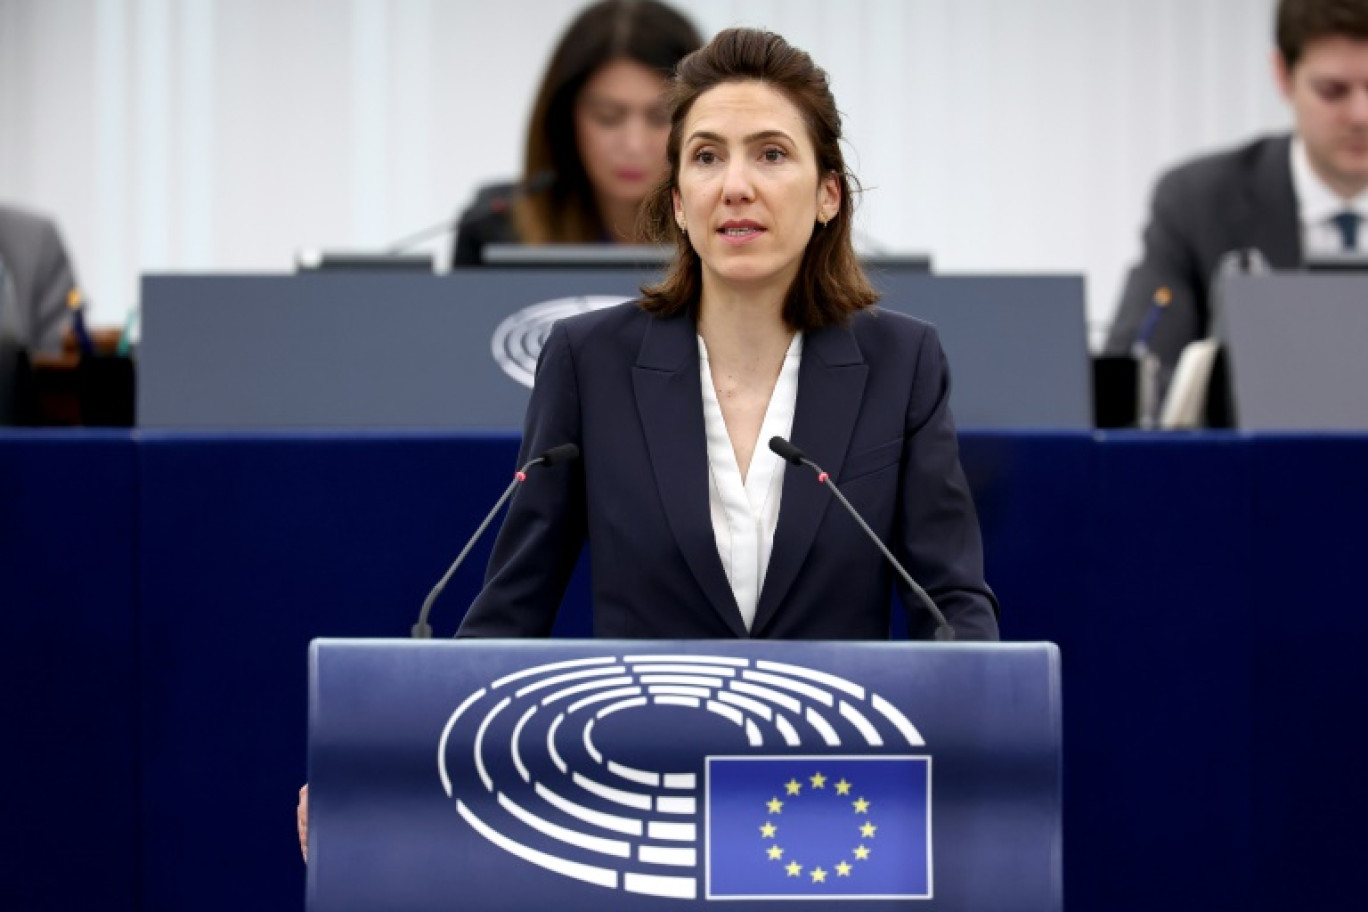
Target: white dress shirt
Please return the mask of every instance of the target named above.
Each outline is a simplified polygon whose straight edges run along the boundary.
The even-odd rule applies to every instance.
[[[790,344],[767,408],[744,483],[731,442],[713,381],[706,346],[700,335],[698,339],[709,474],[709,500],[712,523],[719,555],[747,629],[752,626],[766,574],[778,520],[786,464],[767,447],[772,436],[790,437],[794,415],[803,337],[797,333]]]
[[[1312,168],[1303,141],[1298,137],[1294,137],[1290,151],[1293,186],[1298,203],[1304,256],[1344,254],[1343,240],[1340,230],[1332,220],[1336,215],[1351,210],[1366,220],[1360,226],[1357,250],[1368,253],[1368,189],[1351,199],[1345,200],[1325,184]]]

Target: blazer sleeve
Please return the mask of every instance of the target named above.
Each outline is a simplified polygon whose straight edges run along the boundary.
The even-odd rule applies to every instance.
[[[1189,234],[1194,218],[1186,210],[1200,188],[1191,186],[1190,169],[1179,169],[1161,178],[1154,192],[1149,222],[1144,232],[1143,260],[1129,273],[1105,347],[1107,353],[1119,356],[1129,353],[1153,304],[1155,293],[1161,288],[1169,288],[1172,298],[1150,342],[1151,347],[1165,365],[1172,368],[1186,345],[1206,334],[1207,288],[1208,277],[1203,275],[1198,252]]]
[[[934,328],[928,327],[921,342],[906,421],[907,442],[899,496],[900,504],[895,552],[945,615],[959,640],[998,640],[999,602],[984,578],[982,539],[972,495],[959,460],[957,433],[949,407],[950,381],[947,361]],[[908,616],[909,636],[915,639],[933,639],[936,623],[917,597],[900,580],[896,583]]]
[[[457,633],[458,637],[548,637],[559,606],[587,536],[587,515],[582,452],[580,460],[529,470],[527,479],[515,493],[493,549],[484,586],[469,609]],[[582,445],[578,383],[570,341],[562,323],[554,324],[539,357],[534,388],[528,406],[518,464],[522,465],[553,446],[568,443]]]

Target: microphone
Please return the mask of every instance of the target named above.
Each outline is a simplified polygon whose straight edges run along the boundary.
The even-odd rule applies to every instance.
[[[820,466],[806,457],[804,453],[784,438],[776,436],[769,440],[769,448],[784,460],[794,465],[806,465],[817,473],[818,482],[827,486],[865,533],[871,539],[909,587],[918,597],[937,623],[935,637],[936,641],[954,641],[954,629],[949,625],[945,617],[926,592],[911,576],[868,525]]]
[[[433,604],[457,569],[463,562],[486,529],[520,484],[526,480],[528,470],[538,466],[547,466],[574,461],[580,454],[578,446],[568,443],[552,447],[527,463],[515,473],[513,479],[497,502],[471,537],[450,567],[429,593],[422,606],[419,619],[410,630],[413,639],[430,639],[433,634],[428,619]]]
[[[523,196],[542,192],[550,188],[555,180],[555,172],[545,170],[536,173],[526,180],[515,185],[506,192],[492,197],[472,209],[457,220],[447,218],[400,240],[385,249],[387,255],[401,254],[430,239],[452,233],[462,225],[478,221],[507,211],[515,201]]]

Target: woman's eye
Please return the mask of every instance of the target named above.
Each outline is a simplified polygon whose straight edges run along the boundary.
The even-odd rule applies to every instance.
[[[763,155],[764,161],[774,163],[781,162],[786,158],[786,154],[782,149],[774,148],[764,150]]]
[[[717,159],[716,153],[708,150],[701,150],[695,154],[694,158],[699,164],[708,165],[715,163]]]

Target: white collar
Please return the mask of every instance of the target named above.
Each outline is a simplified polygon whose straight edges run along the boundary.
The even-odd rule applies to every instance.
[[[1303,225],[1319,225],[1325,223],[1338,214],[1349,209],[1368,219],[1368,188],[1348,201],[1342,198],[1328,186],[1312,168],[1303,140],[1295,135],[1291,144],[1290,156],[1291,172],[1294,190],[1298,203],[1299,215]]]

